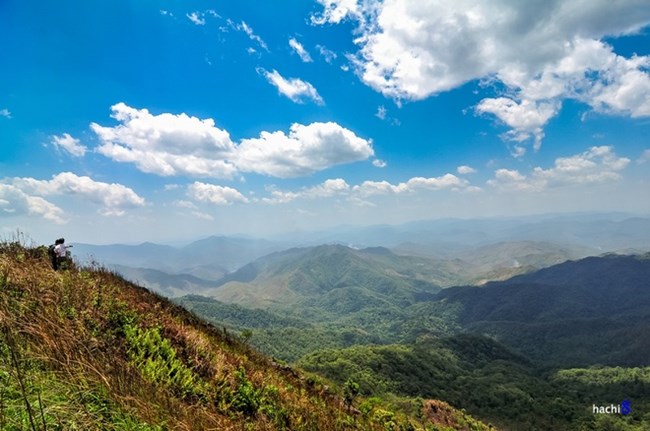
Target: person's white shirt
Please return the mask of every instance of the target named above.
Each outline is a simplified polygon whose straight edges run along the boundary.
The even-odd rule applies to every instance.
[[[65,258],[67,254],[67,248],[65,244],[59,244],[55,246],[54,250],[57,257],[61,257]]]

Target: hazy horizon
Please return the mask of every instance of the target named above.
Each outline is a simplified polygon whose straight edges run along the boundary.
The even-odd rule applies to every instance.
[[[22,235],[27,243],[46,244],[53,242],[53,238],[65,237],[67,242],[71,244],[78,243],[101,246],[108,245],[127,245],[132,246],[150,243],[175,247],[181,247],[191,243],[213,237],[240,239],[263,240],[276,242],[299,243],[304,238],[309,238],[311,242],[320,235],[337,238],[337,235],[352,233],[366,229],[385,228],[399,229],[422,223],[435,225],[450,222],[460,222],[470,224],[474,222],[505,222],[520,223],[561,220],[604,220],[618,222],[625,220],[636,218],[650,219],[650,213],[631,213],[616,211],[610,212],[583,211],[579,212],[562,212],[478,217],[455,217],[423,218],[393,223],[370,223],[356,224],[344,223],[318,227],[311,229],[290,229],[272,234],[234,232],[228,233],[216,231],[212,232],[207,231],[193,235],[174,237],[165,237],[160,235],[138,239],[119,241],[115,237],[105,242],[95,242],[87,240],[93,235],[86,236],[74,234],[64,230],[53,230],[35,235],[27,229],[17,228],[12,231],[6,230],[1,239],[12,240]],[[334,242],[343,240],[332,239]]]

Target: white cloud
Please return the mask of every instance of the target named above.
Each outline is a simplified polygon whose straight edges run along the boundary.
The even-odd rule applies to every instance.
[[[191,214],[195,217],[201,220],[212,221],[214,220],[214,217],[211,215],[203,212],[197,211],[192,211]]]
[[[530,181],[527,177],[516,170],[498,169],[495,173],[495,178],[487,181],[488,186],[489,185],[505,191],[516,191],[533,190],[537,188],[536,184]]]
[[[384,160],[378,159],[374,159],[372,162],[373,166],[380,168],[383,168],[387,166],[387,164]]]
[[[511,151],[511,155],[515,158],[521,158],[525,155],[527,151],[526,147],[525,147],[521,145],[514,145],[514,146]]]
[[[61,149],[73,156],[78,157],[83,157],[88,149],[81,144],[79,140],[74,138],[67,133],[65,133],[61,136],[51,136],[51,142],[57,149]]]
[[[198,207],[193,202],[184,200],[173,201],[173,205],[179,208],[189,210],[189,214],[190,214],[197,219],[211,221],[215,218],[211,215],[200,211]]]
[[[333,51],[326,48],[325,46],[321,45],[315,45],[318,50],[320,54],[327,63],[331,63],[337,58],[337,54]]]
[[[294,38],[290,38],[289,40],[289,44],[292,49],[296,52],[302,61],[306,63],[311,62],[313,61],[308,51],[307,52],[303,45]]]
[[[361,206],[375,206],[367,198],[379,195],[415,193],[425,190],[442,190],[446,189],[460,191],[458,190],[474,191],[481,190],[477,187],[470,186],[469,182],[452,174],[446,174],[440,177],[432,178],[414,177],[405,182],[393,184],[387,181],[365,181],[359,185],[351,186],[343,179],[330,179],[316,186],[302,189],[298,191],[284,191],[274,189],[270,190],[270,197],[261,199],[261,202],[272,204],[285,204],[300,199],[310,199],[327,198],[339,196],[344,196],[348,201]]]
[[[642,164],[650,162],[650,149],[646,149],[641,155],[637,161],[638,164]]]
[[[102,206],[99,211],[102,215],[112,216],[120,216],[124,214],[126,209],[145,206],[145,200],[139,196],[131,189],[121,184],[98,182],[86,176],[78,176],[69,172],[64,172],[55,176],[50,180],[39,180],[32,178],[15,178],[11,180],[11,184],[29,195],[42,196],[71,195]]]
[[[237,150],[237,165],[242,171],[259,173],[282,178],[301,176],[310,174],[328,167],[351,162],[365,160],[374,155],[371,142],[357,136],[351,131],[335,123],[313,123],[309,125],[293,124],[290,128],[289,134],[279,131],[271,133],[262,131],[259,138],[242,140]]]
[[[376,117],[382,120],[386,119],[387,114],[387,110],[383,105],[379,105],[381,106],[378,106],[377,111],[375,114]]]
[[[386,181],[366,181],[359,185],[353,187],[353,191],[357,193],[362,197],[384,194],[394,194],[411,193],[420,190],[438,190],[447,189],[460,190],[469,187],[469,182],[452,174],[448,173],[440,177],[427,178],[421,177],[414,177],[405,182],[394,185]]]
[[[187,192],[188,196],[198,201],[210,203],[218,205],[230,205],[236,202],[247,203],[249,200],[234,188],[203,183],[198,181],[188,186]]]
[[[324,101],[310,82],[303,81],[297,78],[291,78],[287,79],[283,77],[275,70],[271,72],[261,69],[260,72],[264,75],[269,82],[277,88],[279,93],[287,97],[294,102],[299,103],[303,103],[305,99],[309,99],[319,105],[323,105]]]
[[[347,17],[362,17],[360,11],[362,7],[357,4],[357,0],[318,0],[324,7],[324,12],[320,15],[315,15],[311,17],[312,23],[320,25],[327,23],[337,24],[344,20]]]
[[[18,216],[23,215],[38,216],[61,225],[66,222],[63,210],[55,205],[38,196],[29,195],[15,185],[0,183],[0,217],[7,216]]]
[[[318,0],[324,8],[322,13],[311,18],[314,24],[339,23],[345,19],[355,20],[358,27],[355,42],[359,48],[353,62],[362,81],[386,96],[395,99],[419,100],[460,86],[469,81],[486,78],[496,80],[505,87],[503,97],[482,100],[477,107],[477,113],[494,115],[511,129],[502,137],[519,142],[533,139],[536,149],[540,147],[543,136],[543,127],[561,110],[562,100],[569,98],[584,102],[597,111],[639,117],[650,116],[650,56],[624,57],[613,52],[612,47],[600,40],[605,37],[631,34],[650,24],[650,9],[645,2],[637,0],[603,1],[568,0],[564,1],[528,2],[464,0],[453,2],[442,0],[386,0],[380,3],[361,0]]]
[[[189,209],[194,210],[198,210],[198,207],[193,203],[189,201],[183,200],[178,200],[173,203],[173,205],[179,208]]]
[[[8,109],[4,108],[2,109],[0,109],[0,115],[1,117],[10,118],[8,119],[12,118],[12,114],[11,113]]]
[[[458,166],[457,169],[458,174],[464,175],[468,174],[472,174],[477,172],[476,169],[466,165],[461,165],[463,166]]]
[[[560,108],[559,104],[551,102],[538,102],[526,100],[519,102],[509,98],[503,97],[497,98],[487,98],[482,100],[475,109],[479,113],[490,113],[494,115],[507,125],[513,129],[504,135],[505,139],[518,142],[524,142],[533,136],[535,143],[535,149],[539,149],[544,135],[542,127],[558,112]]]
[[[322,183],[312,187],[304,187],[297,191],[278,190],[274,186],[267,189],[270,196],[255,201],[270,204],[286,204],[301,199],[321,199],[337,197],[344,197],[347,201],[360,206],[376,206],[368,198],[382,195],[413,194],[424,191],[446,190],[470,192],[482,191],[479,187],[471,186],[469,182],[452,174],[446,174],[439,177],[426,178],[422,177],[415,177],[397,184],[392,184],[387,181],[365,181],[358,185],[351,186],[344,180],[340,178],[327,180]]]
[[[193,12],[186,14],[186,17],[192,22],[196,25],[200,25],[201,26],[205,25],[206,21],[201,12],[195,11],[197,12]]]
[[[623,157],[618,157],[611,146],[593,147],[582,153],[573,156],[557,158],[552,168],[544,169],[536,166],[529,175],[525,175],[516,170],[500,169],[495,172],[495,178],[488,181],[488,184],[501,190],[520,191],[524,190],[539,191],[551,187],[555,187],[609,182],[621,179],[620,172],[630,163],[630,159]]]
[[[102,154],[116,161],[134,163],[141,171],[164,176],[183,175],[201,177],[232,177],[237,170],[230,160],[235,148],[227,132],[216,127],[212,119],[201,120],[183,113],[178,115],[165,113],[158,115],[151,115],[147,109],[138,110],[119,102],[111,108],[113,112],[112,117],[119,121],[120,125],[113,127],[104,127],[92,122],[91,127],[102,143],[97,150]]]
[[[243,31],[251,40],[255,42],[262,48],[266,51],[269,51],[268,47],[264,40],[261,37],[254,33],[253,29],[244,21],[239,24],[234,24],[232,21],[228,20],[229,25],[237,30]]]
[[[285,178],[305,175],[337,165],[365,160],[374,155],[371,141],[358,137],[351,131],[335,123],[313,123],[308,125],[292,124],[288,134],[282,131],[262,132],[259,138],[243,139],[238,145],[232,142],[227,131],[217,128],[212,118],[203,120],[183,114],[176,115],[167,113],[153,115],[145,109],[138,110],[120,103],[112,107],[113,117],[121,123],[113,127],[104,127],[92,122],[91,128],[100,139],[99,152],[115,161],[133,163],[141,171],[164,176],[181,175],[192,177],[209,177],[232,178],[239,172],[255,173]]]
[[[294,192],[275,190],[271,190],[271,198],[263,198],[261,201],[265,203],[277,204],[290,202],[297,199],[305,198],[309,199],[326,198],[343,194],[345,194],[350,190],[350,186],[342,179],[338,178],[339,179],[329,179],[316,186],[308,188],[304,188],[300,191]]]

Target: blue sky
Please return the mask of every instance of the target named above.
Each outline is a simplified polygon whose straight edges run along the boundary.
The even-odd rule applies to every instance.
[[[446,217],[468,218],[580,211],[622,211],[644,215],[650,214],[650,8],[646,1],[550,1],[546,2],[407,0],[362,1],[340,0],[257,2],[148,0],[144,1],[48,2],[8,0],[0,3],[0,225],[5,236],[19,229],[42,243],[62,235],[74,241],[100,243],[179,240],[218,234],[272,235],[287,231],[319,229],[345,224],[377,224]]]

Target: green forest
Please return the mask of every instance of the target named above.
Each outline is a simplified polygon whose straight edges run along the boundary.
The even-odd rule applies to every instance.
[[[645,304],[650,303],[647,281],[650,277],[650,256],[606,256],[573,261],[480,287],[467,286],[438,289],[420,275],[414,279],[387,270],[390,254],[381,253],[381,265],[375,266],[377,258],[340,247],[320,248],[334,264],[311,267],[308,262],[319,254],[264,263],[264,270],[256,274],[248,272],[248,283],[260,282],[270,274],[285,277],[293,305],[256,303],[247,306],[223,303],[212,298],[193,296],[182,297],[177,302],[211,321],[241,335],[248,343],[276,358],[340,384],[354,382],[363,396],[388,400],[407,411],[421,400],[440,399],[504,430],[644,430],[650,428],[650,386],[648,362],[650,322]],[[592,406],[617,404],[630,399],[631,411],[628,415],[594,415]],[[621,296],[619,302],[607,299],[612,296]]]

